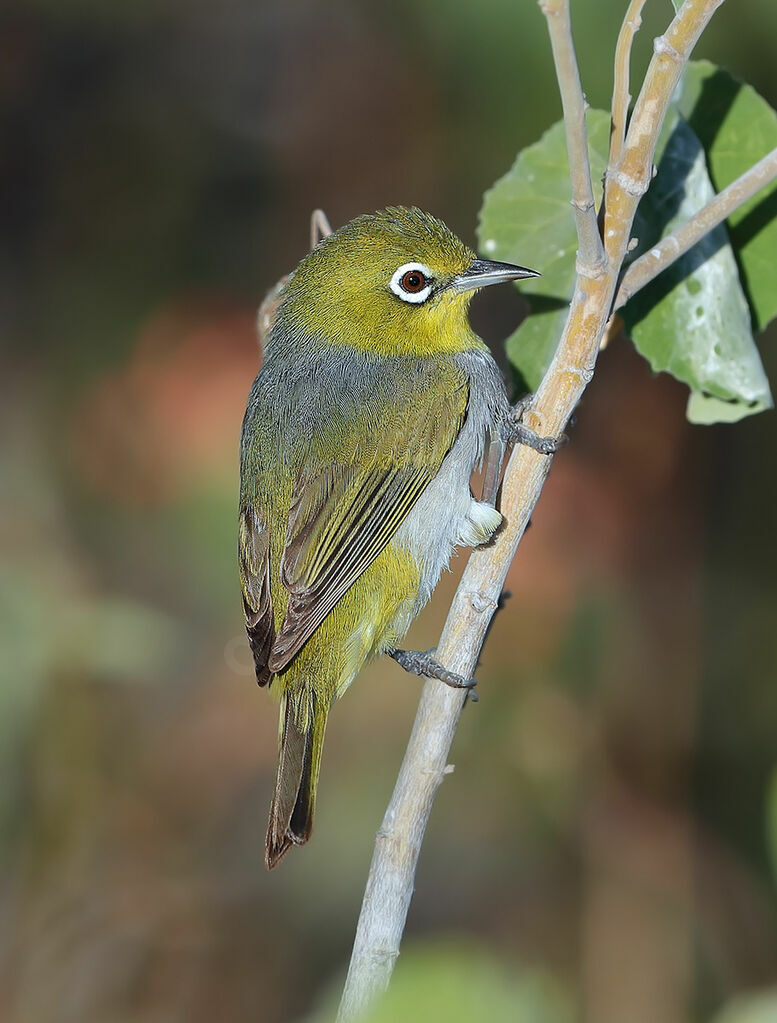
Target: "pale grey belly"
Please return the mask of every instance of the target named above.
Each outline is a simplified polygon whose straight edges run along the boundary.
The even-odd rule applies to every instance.
[[[488,540],[501,521],[501,516],[495,509],[474,499],[469,485],[473,470],[480,461],[490,425],[479,416],[467,421],[437,475],[427,487],[391,541],[410,553],[421,569],[420,585],[413,614],[428,600],[456,546],[475,546]]]

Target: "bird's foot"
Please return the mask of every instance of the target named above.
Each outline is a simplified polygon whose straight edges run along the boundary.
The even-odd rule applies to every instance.
[[[511,409],[505,433],[505,439],[509,445],[522,444],[528,446],[542,454],[547,455],[553,454],[569,440],[565,433],[558,438],[542,436],[522,422],[522,416],[533,401],[534,395],[530,394],[520,399]]]
[[[528,393],[519,399],[511,408],[511,415],[516,421],[520,421],[525,411],[529,408],[535,397],[534,393]]]
[[[445,668],[433,658],[434,649],[423,651],[412,651],[396,649],[386,652],[404,669],[410,673],[425,677],[436,679],[453,688],[467,690],[469,696],[473,702],[477,702],[479,696],[473,691],[477,683],[475,678],[467,679]]]
[[[511,422],[508,427],[507,440],[510,445],[522,444],[531,448],[544,455],[550,455],[555,453],[568,442],[565,434],[558,438],[540,436],[532,429],[519,422]]]

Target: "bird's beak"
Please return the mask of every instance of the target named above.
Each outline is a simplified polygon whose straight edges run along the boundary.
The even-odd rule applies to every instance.
[[[503,262],[487,260],[475,259],[467,270],[453,278],[449,286],[459,292],[464,292],[477,289],[491,285],[522,279],[540,276],[539,272],[520,266]]]

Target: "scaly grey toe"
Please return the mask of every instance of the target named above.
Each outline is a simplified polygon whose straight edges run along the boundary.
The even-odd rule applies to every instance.
[[[437,679],[453,688],[469,690],[472,700],[477,701],[477,695],[472,691],[477,683],[474,678],[468,680],[459,675],[446,669],[432,657],[433,650],[423,651],[411,651],[397,649],[387,652],[401,667],[410,673],[425,677]]]
[[[515,421],[510,424],[507,438],[509,443],[514,444],[519,443],[530,447],[542,454],[548,455],[553,454],[568,441],[566,434],[558,438],[540,436],[532,429],[519,422]]]

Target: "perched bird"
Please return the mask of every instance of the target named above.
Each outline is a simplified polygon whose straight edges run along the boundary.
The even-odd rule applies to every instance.
[[[486,543],[502,520],[498,510],[473,498],[469,480],[490,442],[515,440],[513,418],[501,375],[484,342],[470,329],[467,314],[470,297],[478,287],[537,275],[524,267],[478,259],[441,221],[415,208],[394,207],[355,219],[320,242],[301,262],[284,287],[260,372],[250,393],[242,431],[239,524],[239,567],[246,624],[259,682],[280,699],[279,760],[266,844],[266,864],[272,868],[292,845],[305,843],[310,837],[325,729],[331,705],[348,688],[365,662],[385,651],[410,670],[438,677],[456,686],[469,684],[439,667],[430,657],[396,649],[414,617],[429,597],[455,546]]]

